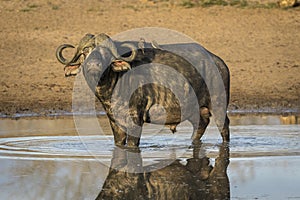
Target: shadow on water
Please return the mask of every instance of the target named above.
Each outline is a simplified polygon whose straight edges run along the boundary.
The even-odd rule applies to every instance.
[[[114,148],[113,156],[110,169],[101,191],[96,199],[98,200],[107,199],[230,199],[230,191],[229,180],[227,174],[227,168],[229,164],[229,148],[227,144],[220,145],[218,157],[215,160],[214,166],[210,163],[210,159],[206,155],[201,153],[201,143],[197,144],[193,144],[193,157],[186,160],[184,165],[179,158],[165,167],[154,170],[156,166],[151,166],[143,167],[143,160],[139,149],[131,150],[125,150],[118,148]]]

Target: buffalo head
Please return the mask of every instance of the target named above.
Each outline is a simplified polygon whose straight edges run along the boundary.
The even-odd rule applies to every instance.
[[[65,76],[70,76],[75,75],[80,72],[80,68],[82,64],[87,57],[97,46],[101,46],[106,48],[110,51],[114,58],[112,62],[113,70],[116,71],[122,71],[130,69],[130,65],[127,62],[133,61],[136,56],[136,49],[134,45],[129,43],[124,43],[120,45],[120,48],[125,48],[129,49],[129,56],[127,52],[126,56],[120,55],[118,50],[112,39],[107,35],[103,33],[97,35],[87,34],[82,38],[77,46],[75,54],[71,60],[67,60],[63,55],[64,49],[69,48],[76,48],[70,44],[64,44],[59,46],[56,51],[56,57],[60,63],[65,65],[64,69],[65,73]]]

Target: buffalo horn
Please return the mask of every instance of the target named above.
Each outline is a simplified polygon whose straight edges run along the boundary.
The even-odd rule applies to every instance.
[[[63,50],[66,48],[76,48],[72,45],[68,44],[64,44],[62,45],[61,45],[57,48],[56,53],[56,57],[59,62],[65,65],[66,65],[70,62],[64,58],[62,54]]]
[[[121,47],[129,48],[131,52],[131,55],[127,57],[122,57],[124,56],[119,55],[117,48],[114,43],[112,39],[107,35],[103,33],[96,36],[95,41],[96,46],[99,45],[105,46],[105,47],[109,48],[114,56],[115,57],[118,59],[121,59],[125,61],[129,62],[135,59],[137,52],[136,53],[136,48],[133,44],[127,43],[122,44]]]
[[[129,62],[134,60],[137,54],[137,52],[136,48],[133,44],[127,43],[125,43],[121,45],[121,47],[125,47],[130,49],[131,51],[131,55],[127,57],[123,57],[121,56],[119,57],[125,61]]]

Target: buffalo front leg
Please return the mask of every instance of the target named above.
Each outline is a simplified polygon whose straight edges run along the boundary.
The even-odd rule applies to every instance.
[[[140,125],[135,125],[127,129],[127,146],[130,147],[138,147],[140,143],[140,139],[142,130],[142,125],[138,126]]]
[[[124,146],[126,142],[126,135],[127,137],[126,131],[125,131],[119,127],[116,123],[117,122],[114,122],[110,121],[110,123],[114,137],[114,141],[116,146]]]

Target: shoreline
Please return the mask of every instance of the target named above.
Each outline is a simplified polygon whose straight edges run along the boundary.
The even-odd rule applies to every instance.
[[[0,121],[1,119],[5,119],[36,118],[53,118],[62,117],[83,116],[87,116],[85,117],[94,116],[101,117],[106,116],[106,115],[105,111],[87,112],[75,113],[67,111],[60,110],[56,112],[49,111],[45,111],[37,113],[38,112],[26,112],[20,113],[6,114],[0,113]],[[289,108],[274,109],[272,108],[266,108],[264,109],[248,109],[228,110],[227,112],[229,116],[247,116],[272,115],[277,116],[275,115],[290,116],[300,116],[300,110],[296,108],[293,109]]]

